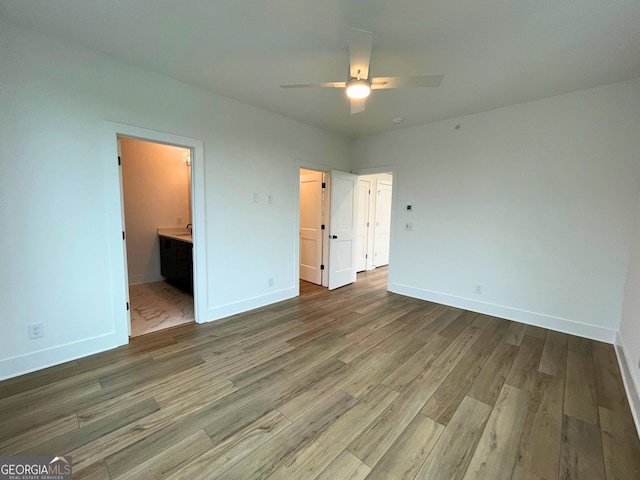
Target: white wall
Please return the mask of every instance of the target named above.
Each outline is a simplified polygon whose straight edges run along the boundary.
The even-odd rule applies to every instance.
[[[350,143],[345,139],[226,98],[218,96],[88,50],[5,23],[0,23],[0,238],[2,276],[0,358],[0,379],[113,347],[126,341],[126,332],[122,333],[125,281],[116,265],[124,259],[122,249],[116,248],[121,227],[116,221],[120,216],[116,159],[109,156],[115,149],[115,138],[105,138],[105,120],[204,140],[204,225],[205,264],[196,267],[206,271],[207,281],[200,308],[202,322],[296,295],[297,290],[296,211],[294,204],[298,183],[294,181],[302,163],[349,170]],[[44,339],[28,340],[27,324],[44,322]],[[261,204],[252,204],[252,192],[260,192]],[[266,193],[274,194],[274,204],[266,205]],[[274,287],[268,288],[266,277],[274,277]]]
[[[623,308],[619,336],[617,340],[618,354],[625,360],[621,363],[625,383],[638,430],[640,430],[640,345],[640,199],[639,199],[632,243],[631,255],[625,288]]]
[[[161,274],[159,242],[157,232],[157,228],[183,228],[190,223],[189,208],[190,188],[189,184],[190,168],[183,160],[183,153],[189,151],[182,148],[121,137],[122,183],[124,199],[128,278],[129,284],[147,283],[164,280]],[[178,218],[183,222],[178,224]]]
[[[111,154],[116,138],[105,138],[105,119],[204,141],[202,236],[206,263],[195,266],[206,274],[200,321],[211,320],[295,295],[297,288],[297,180],[300,165],[329,170],[397,165],[394,177],[396,230],[391,254],[392,290],[608,341],[619,327],[640,174],[640,80],[610,85],[448,121],[393,132],[357,141],[351,163],[348,140],[69,44],[0,21],[0,235],[2,286],[0,301],[0,379],[111,348],[126,341],[121,329],[126,282],[116,265],[123,260],[120,237],[117,165]],[[636,308],[627,303],[621,337],[638,338],[628,314]],[[44,322],[44,339],[28,340],[27,324]],[[414,223],[413,233],[399,230],[405,220]],[[473,295],[473,284],[483,283],[483,296]],[[416,210],[409,215],[400,208],[410,202]],[[252,204],[253,193],[260,193],[261,204]],[[274,194],[274,204],[265,204],[268,193]],[[266,278],[274,277],[274,287],[268,288]]]
[[[619,324],[640,173],[640,81],[636,80],[577,92],[460,118],[387,133],[359,140],[354,145],[354,168],[398,165],[394,176],[396,229],[391,254],[391,291],[612,342]],[[480,296],[474,293],[474,284],[482,284],[484,291]],[[403,231],[402,224],[413,222],[413,232]],[[402,209],[409,202],[415,208],[411,214]]]

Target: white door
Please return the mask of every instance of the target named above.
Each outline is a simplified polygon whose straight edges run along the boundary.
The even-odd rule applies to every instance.
[[[374,261],[376,267],[388,265],[389,261],[390,236],[391,216],[392,190],[392,184],[382,181],[378,181],[377,186],[377,192],[375,216]]]
[[[322,280],[322,269],[321,271],[323,233],[321,229],[322,219],[322,192],[323,172],[314,172],[301,175],[300,180],[300,279],[320,285]]]
[[[330,290],[355,282],[356,278],[356,266],[357,216],[357,194],[358,176],[344,172],[332,171],[330,184],[331,194],[329,241],[329,286]]]
[[[357,217],[358,229],[357,233],[356,258],[356,265],[357,273],[366,270],[367,266],[368,241],[369,225],[370,196],[371,190],[371,180],[359,178],[358,183],[358,197],[357,202],[358,206]]]
[[[129,281],[127,257],[125,222],[124,185],[122,171],[122,155],[121,142],[119,137],[117,137],[117,147],[119,171],[120,189],[120,200],[122,224],[123,236],[123,247],[124,271],[126,282],[126,294],[127,310],[126,312],[127,318],[128,336],[131,337],[131,319],[130,302]]]

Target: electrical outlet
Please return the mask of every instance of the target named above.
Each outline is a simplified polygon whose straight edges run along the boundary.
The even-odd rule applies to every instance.
[[[44,336],[44,334],[43,323],[38,323],[34,324],[28,325],[29,338],[32,339],[40,338]]]
[[[183,221],[182,217],[177,217],[177,223],[178,225],[182,225]]]
[[[411,231],[413,230],[413,226],[412,223],[405,223],[405,230],[407,231]]]
[[[268,197],[267,203],[269,204],[273,204],[274,202],[274,194],[268,194],[268,195],[267,199]]]
[[[483,286],[480,284],[476,284],[474,287],[474,292],[477,294],[482,294],[483,292]]]
[[[267,283],[268,287],[273,287],[274,283],[274,281],[273,277],[269,277],[267,280]]]

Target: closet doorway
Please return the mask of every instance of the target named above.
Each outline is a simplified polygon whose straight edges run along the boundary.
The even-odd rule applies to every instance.
[[[325,226],[326,174],[325,172],[300,168],[300,205],[299,272],[300,280],[319,285],[327,286],[327,270],[325,270],[326,247],[325,236],[326,231]]]

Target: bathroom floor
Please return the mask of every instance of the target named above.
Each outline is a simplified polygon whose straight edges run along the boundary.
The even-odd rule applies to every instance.
[[[149,283],[129,286],[131,309],[131,337],[137,336],[182,324],[194,322],[194,313],[193,296],[173,286],[166,281]]]

